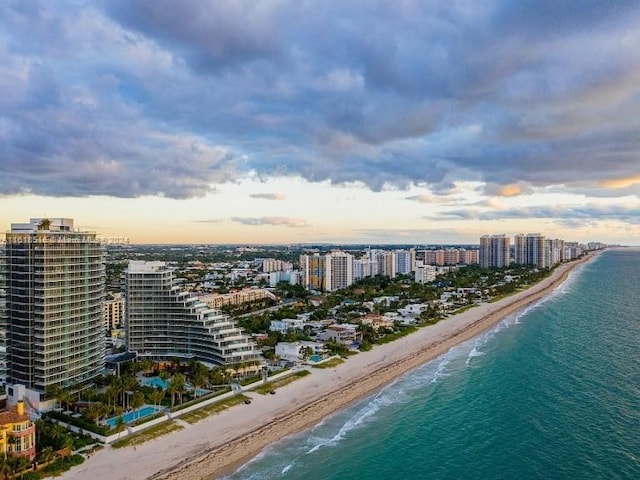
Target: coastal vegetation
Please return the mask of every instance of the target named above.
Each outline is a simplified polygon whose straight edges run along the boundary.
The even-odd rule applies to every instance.
[[[241,404],[250,398],[242,394],[238,394],[233,396],[202,407],[185,414],[180,417],[180,419],[189,423],[193,424],[213,414],[217,414],[233,406]]]
[[[116,441],[110,445],[114,448],[122,448],[128,446],[137,445],[156,438],[184,428],[173,421],[168,421],[151,427],[133,435],[125,437]]]
[[[317,364],[313,364],[313,368],[322,369],[334,368],[343,363],[345,361],[341,358],[332,358],[328,360]]]
[[[279,378],[279,379],[262,384],[252,389],[252,390],[256,392],[264,395],[269,394],[276,389],[284,386],[294,381],[304,377],[311,374],[311,372],[307,370],[299,370],[285,377]]]

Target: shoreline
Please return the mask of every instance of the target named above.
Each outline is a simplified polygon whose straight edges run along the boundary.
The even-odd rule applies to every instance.
[[[407,336],[348,358],[343,364],[327,369],[313,369],[313,373],[277,390],[277,395],[262,395],[252,392],[243,392],[252,398],[251,406],[237,405],[193,424],[175,420],[183,429],[139,445],[136,452],[133,448],[114,449],[108,447],[94,455],[92,459],[62,475],[60,479],[87,478],[94,480],[146,479],[151,480],[207,480],[231,474],[269,445],[285,437],[311,427],[327,417],[382,388],[413,369],[443,354],[456,345],[476,336],[511,314],[524,308],[551,293],[564,282],[575,268],[595,258],[599,254],[590,254],[582,258],[557,267],[551,275],[526,289],[492,303],[485,303],[422,328]]]
[[[525,290],[495,302],[497,308],[453,333],[451,337],[425,345],[419,350],[382,366],[374,372],[365,373],[362,377],[353,379],[351,384],[327,392],[326,397],[308,403],[305,407],[290,414],[274,419],[252,431],[240,435],[226,444],[214,448],[197,458],[187,459],[182,463],[150,477],[149,480],[190,479],[212,479],[230,475],[270,444],[315,425],[324,418],[344,408],[384,387],[409,371],[442,355],[455,346],[476,336],[516,311],[520,310],[549,294],[565,281],[570,273],[579,265],[593,259],[593,254],[577,261],[561,266],[548,277]],[[284,431],[277,428],[279,423],[284,423]],[[506,305],[500,305],[506,301]]]

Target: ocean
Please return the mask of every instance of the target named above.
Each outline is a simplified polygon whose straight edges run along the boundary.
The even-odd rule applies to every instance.
[[[640,479],[640,250],[609,250],[572,272],[568,280],[551,294],[525,310],[512,315],[478,337],[457,346],[444,355],[404,375],[379,392],[339,412],[311,428],[273,444],[227,478],[231,480],[260,479],[434,479]]]

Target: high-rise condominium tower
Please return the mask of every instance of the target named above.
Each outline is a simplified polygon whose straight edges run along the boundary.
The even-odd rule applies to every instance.
[[[102,373],[104,366],[105,349],[102,305],[104,294],[105,268],[104,248],[94,233],[74,230],[72,219],[53,218],[49,219],[31,219],[29,223],[12,225],[11,231],[6,234],[7,332],[8,382],[13,385],[23,385],[36,395],[44,392],[49,385],[68,388],[87,383]]]
[[[182,291],[173,278],[173,271],[163,262],[130,261],[125,276],[125,330],[128,349],[137,353],[139,357],[144,357],[161,360],[168,360],[175,357],[184,360],[192,359],[216,365],[224,365],[231,366],[259,359],[259,353],[253,340],[231,321],[229,317],[218,310],[212,309],[186,291]]]
[[[499,235],[485,235],[480,238],[479,263],[482,268],[501,268],[509,265],[510,261],[510,239],[504,234]]]

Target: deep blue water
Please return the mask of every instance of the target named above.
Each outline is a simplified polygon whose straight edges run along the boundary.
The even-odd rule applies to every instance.
[[[324,420],[321,424],[272,445],[229,478],[235,479],[510,479],[640,479],[640,250],[611,250],[573,272],[569,280],[541,302],[511,316],[490,331],[456,347],[443,356],[403,376],[382,391]]]

